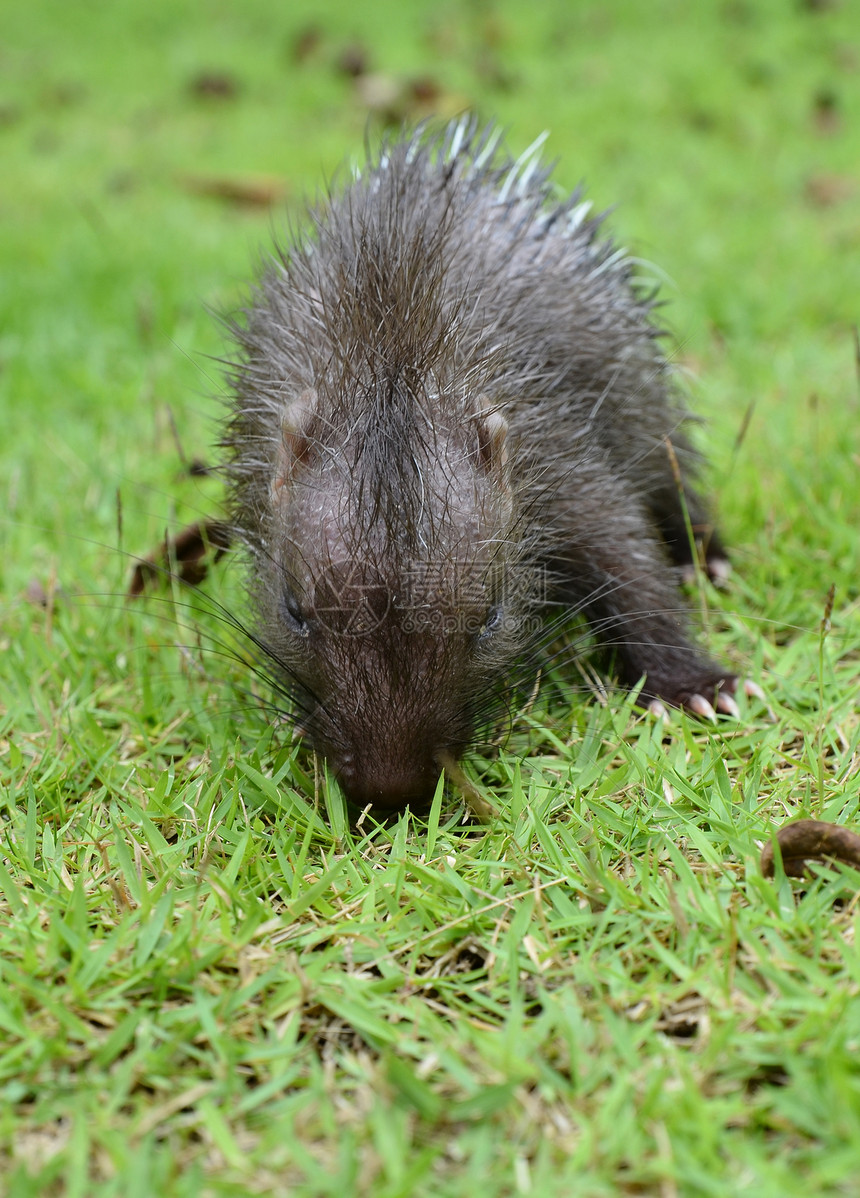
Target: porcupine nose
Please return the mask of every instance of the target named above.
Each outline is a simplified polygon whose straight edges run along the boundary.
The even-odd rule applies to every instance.
[[[425,808],[432,800],[442,770],[432,755],[422,755],[420,759],[403,755],[392,761],[382,761],[378,756],[366,755],[352,756],[348,762],[333,762],[335,772],[348,801],[360,807],[370,805],[381,810],[394,811],[408,806],[415,811]]]

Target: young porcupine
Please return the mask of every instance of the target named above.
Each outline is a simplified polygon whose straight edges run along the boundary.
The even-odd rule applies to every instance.
[[[467,120],[391,143],[347,187],[314,210],[310,231],[270,263],[236,332],[241,353],[233,374],[235,394],[224,439],[232,521],[250,553],[257,640],[298,710],[303,729],[354,803],[396,807],[431,798],[443,763],[457,761],[535,638],[540,611],[569,609],[584,613],[599,641],[613,647],[620,680],[632,687],[644,676],[644,700],[733,713],[736,677],[701,655],[685,633],[677,575],[694,561],[683,505],[714,576],[725,567],[724,551],[691,481],[698,461],[681,427],[685,417],[629,258],[605,239],[578,194],[559,203],[534,149],[515,162],[500,149],[498,131]]]

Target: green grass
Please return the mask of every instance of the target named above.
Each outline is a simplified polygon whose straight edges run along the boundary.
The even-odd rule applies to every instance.
[[[856,825],[860,779],[860,404],[852,327],[857,323],[860,179],[860,19],[851,3],[535,3],[221,4],[203,7],[163,0],[98,6],[37,0],[0,16],[0,802],[0,1189],[11,1196],[410,1195],[855,1195],[860,1164],[860,960],[856,951],[858,874],[840,866],[807,883],[762,878],[757,857],[773,826],[800,814]],[[615,691],[605,705],[574,674],[549,680],[499,753],[467,762],[500,811],[491,827],[471,826],[456,795],[438,794],[429,818],[352,826],[313,759],[249,697],[251,672],[219,647],[226,634],[205,598],[168,593],[130,610],[122,601],[130,553],[148,551],[168,528],[218,509],[217,483],[189,478],[181,458],[208,457],[219,413],[221,334],[210,313],[235,306],[259,253],[285,216],[199,196],[187,177],[281,177],[289,213],[363,143],[368,111],[332,62],[357,40],[384,76],[434,78],[442,113],[468,104],[505,122],[518,150],[547,128],[565,187],[584,179],[624,243],[666,275],[667,316],[678,338],[737,569],[727,592],[694,596],[713,652],[764,684],[775,718],[750,703],[739,722],[656,724]],[[188,82],[204,70],[228,73],[239,85],[233,100],[194,96]],[[241,612],[240,572],[226,567],[207,583],[209,594]],[[297,33],[316,24],[321,39],[303,63],[292,57]],[[47,608],[25,598],[33,582],[48,592]],[[837,588],[830,627],[821,627],[830,586]]]

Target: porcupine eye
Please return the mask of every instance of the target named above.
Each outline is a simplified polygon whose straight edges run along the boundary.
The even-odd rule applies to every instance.
[[[488,640],[502,627],[504,614],[501,605],[496,605],[488,609],[481,627],[477,636],[477,641],[480,643]]]
[[[289,592],[282,594],[280,607],[284,621],[288,629],[297,635],[308,635],[308,625],[294,596]]]

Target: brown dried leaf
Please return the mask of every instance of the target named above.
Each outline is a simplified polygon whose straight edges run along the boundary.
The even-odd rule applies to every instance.
[[[817,91],[813,98],[813,121],[818,132],[825,135],[829,135],[838,131],[842,124],[841,107],[837,93],[828,87],[823,87]]]
[[[215,70],[203,70],[189,81],[188,88],[193,95],[204,98],[209,98],[221,100],[228,99],[235,99],[240,89],[237,77],[225,71]]]
[[[356,79],[367,74],[369,65],[369,53],[363,44],[356,42],[344,47],[337,56],[335,67],[338,73]]]
[[[854,181],[850,176],[831,173],[823,173],[809,176],[804,185],[805,198],[810,205],[820,208],[829,208],[851,199],[856,189]]]
[[[357,77],[354,84],[354,94],[358,103],[369,110],[377,120],[388,127],[397,127],[405,123],[414,124],[425,118],[453,116],[471,106],[465,97],[444,91],[441,86],[432,76],[426,75],[407,79],[379,72],[374,72]]]
[[[808,861],[838,861],[860,869],[860,834],[844,826],[817,820],[803,819],[782,826],[776,833],[776,840],[779,846],[786,875],[800,877],[809,876]],[[769,877],[774,875],[774,859],[773,842],[767,842],[764,847],[761,856],[761,867],[763,875]]]
[[[408,86],[412,101],[417,105],[431,108],[437,105],[442,94],[442,88],[439,82],[430,74],[415,77],[409,80]]]
[[[185,189],[195,194],[212,197],[238,206],[257,207],[267,207],[284,200],[288,191],[286,183],[280,178],[272,176],[201,176],[187,175],[181,177],[180,182]]]
[[[293,39],[290,46],[290,58],[297,64],[303,63],[315,53],[321,43],[323,36],[321,27],[315,23],[300,29]]]
[[[206,576],[210,563],[214,565],[232,544],[232,534],[228,526],[218,521],[205,521],[192,524],[183,529],[174,537],[167,537],[155,551],[135,565],[126,598],[136,598],[143,594],[150,586],[166,577],[176,577],[185,584],[197,586]]]

